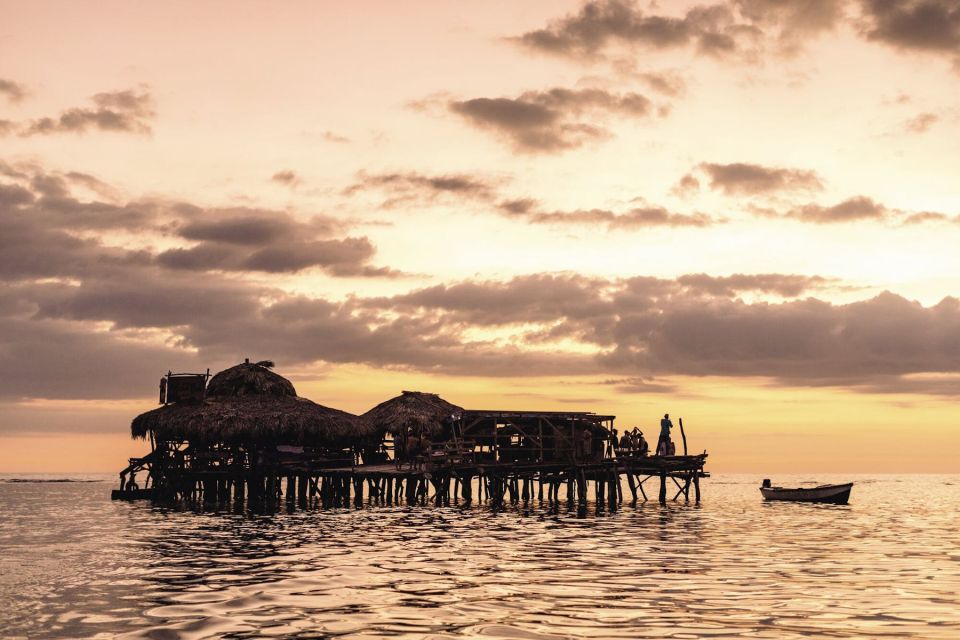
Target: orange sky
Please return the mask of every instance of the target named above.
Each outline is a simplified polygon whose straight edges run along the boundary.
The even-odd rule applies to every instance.
[[[651,426],[664,411],[686,418],[692,449],[711,451],[711,469],[728,471],[960,471],[956,400],[960,387],[960,253],[960,190],[958,176],[960,22],[947,13],[917,14],[913,2],[890,9],[872,2],[736,0],[711,4],[604,2],[237,3],[0,2],[0,468],[0,472],[116,470],[145,447],[128,439],[129,418],[154,406],[157,380],[168,370],[217,370],[246,358],[272,358],[305,397],[358,413],[404,389],[430,390],[470,408],[577,409],[617,414],[619,426]]]

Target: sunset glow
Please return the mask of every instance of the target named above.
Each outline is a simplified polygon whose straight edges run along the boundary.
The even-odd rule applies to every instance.
[[[746,0],[710,4],[603,2],[100,3],[0,1],[0,461],[0,472],[113,471],[145,447],[130,438],[129,419],[156,405],[158,379],[168,371],[218,371],[245,359],[271,359],[304,397],[357,414],[406,389],[430,391],[466,408],[580,410],[617,415],[617,427],[653,428],[664,411],[684,418],[693,451],[709,450],[712,471],[960,472],[957,399],[960,394],[960,190],[956,158],[960,149],[960,13],[944,13],[935,38],[919,39],[914,3]]]

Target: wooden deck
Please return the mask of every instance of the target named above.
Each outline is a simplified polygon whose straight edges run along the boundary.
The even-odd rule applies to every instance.
[[[661,456],[608,458],[584,461],[504,461],[422,460],[414,464],[320,465],[294,463],[236,473],[225,470],[194,470],[182,472],[175,487],[167,486],[165,492],[141,489],[134,493],[114,490],[114,499],[160,498],[201,500],[207,503],[247,500],[251,505],[276,503],[282,499],[292,504],[332,507],[359,506],[367,502],[385,504],[449,504],[453,502],[488,501],[493,507],[535,499],[586,506],[592,483],[597,506],[615,510],[624,499],[635,501],[649,499],[645,485],[651,479],[658,485],[657,498],[664,504],[672,492],[674,501],[680,499],[701,501],[700,479],[710,477],[704,468],[707,457],[705,453],[697,456]],[[627,480],[628,496],[624,496],[623,477]]]

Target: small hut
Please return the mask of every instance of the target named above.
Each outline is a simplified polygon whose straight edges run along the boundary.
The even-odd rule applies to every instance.
[[[434,440],[447,440],[450,436],[450,425],[463,413],[463,408],[448,402],[436,394],[412,391],[403,391],[401,395],[381,403],[360,416],[380,432],[395,435],[408,433],[411,429],[418,436],[424,434]]]
[[[233,444],[249,446],[297,446],[323,448],[349,448],[377,436],[375,432],[365,421],[349,413],[320,405],[297,395],[295,388],[289,380],[271,371],[269,362],[253,363],[248,361],[217,373],[209,382],[202,400],[174,402],[137,416],[131,423],[132,436],[137,439],[151,437],[157,442],[187,442],[195,446],[214,446],[222,444]]]
[[[137,416],[131,423],[132,437],[151,440],[152,452],[144,458],[131,460],[131,466],[120,476],[147,468],[154,487],[165,484],[175,487],[179,479],[205,474],[243,475],[265,469],[309,468],[327,461],[352,464],[357,453],[380,444],[380,435],[369,423],[349,413],[320,405],[298,395],[291,381],[271,371],[274,363],[267,361],[251,364],[249,360],[214,375],[201,394],[170,393],[181,386],[196,386],[189,379],[192,374],[168,374],[161,384],[163,406]]]

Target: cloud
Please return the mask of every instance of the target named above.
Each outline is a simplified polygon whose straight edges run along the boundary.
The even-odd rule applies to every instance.
[[[704,227],[724,222],[726,220],[711,217],[701,213],[685,214],[671,212],[662,207],[636,207],[619,213],[606,209],[598,209],[563,211],[542,211],[538,202],[532,199],[516,199],[501,202],[498,206],[501,213],[510,218],[525,220],[532,224],[563,224],[602,225],[610,229],[632,229],[650,227]]]
[[[91,130],[143,134],[151,133],[151,122],[155,116],[153,98],[147,90],[126,90],[122,91],[99,93],[91,97],[92,106],[71,108],[64,111],[58,116],[38,118],[24,123],[20,123],[17,127],[21,136],[45,135],[61,133],[84,133]]]
[[[332,131],[327,130],[322,133],[321,136],[325,141],[338,144],[346,144],[352,141],[348,138],[338,134]]]
[[[323,362],[459,375],[518,376],[592,375],[615,381],[623,392],[659,391],[674,386],[673,376],[762,376],[781,386],[833,385],[866,392],[945,393],[947,388],[936,375],[960,373],[960,302],[950,297],[930,308],[890,293],[848,304],[833,304],[814,297],[842,284],[821,276],[777,273],[610,278],[564,273],[529,274],[505,280],[474,279],[419,288],[388,296],[354,295],[338,301],[283,290],[262,274],[316,267],[328,275],[390,275],[370,262],[374,249],[365,238],[335,237],[335,225],[321,218],[303,221],[283,212],[254,209],[211,209],[180,202],[112,203],[78,200],[70,175],[0,164],[0,229],[0,368],[17,372],[16,380],[0,388],[4,399],[127,397],[152,393],[158,373],[172,367],[190,370],[225,366],[253,353],[292,366]],[[108,243],[118,232],[146,240],[138,245]]]
[[[679,16],[645,12],[634,0],[592,0],[584,3],[578,11],[553,21],[543,28],[527,32],[514,39],[523,46],[536,51],[583,60],[597,60],[619,52],[634,53],[638,50],[658,50],[688,48],[702,55],[717,57],[739,56],[754,59],[765,44],[785,53],[795,53],[806,39],[833,28],[842,17],[841,2],[837,0],[801,0],[793,3],[780,0],[737,0],[709,5],[697,5]]]
[[[202,272],[206,271],[292,273],[315,268],[334,276],[397,277],[401,272],[368,264],[377,251],[367,237],[332,237],[344,233],[349,225],[335,218],[319,216],[304,220],[285,212],[266,209],[236,208],[203,208],[186,203],[155,199],[118,204],[96,200],[81,200],[71,192],[74,184],[109,190],[109,186],[88,175],[74,172],[61,174],[31,169],[5,172],[19,176],[15,182],[0,183],[0,219],[6,232],[0,238],[0,276],[23,278],[66,277],[99,273],[114,269],[153,265],[172,270]],[[148,243],[137,251],[106,245],[103,235],[116,232],[136,234]],[[155,242],[162,239],[168,247],[158,252],[149,245],[151,236]]]
[[[367,191],[386,192],[389,197],[380,205],[386,209],[403,204],[422,203],[432,203],[444,197],[484,201],[493,198],[497,187],[501,181],[488,178],[482,178],[465,174],[453,174],[427,175],[415,172],[367,173],[362,171],[357,174],[355,182],[343,190],[344,195],[351,196]]]
[[[729,164],[702,163],[698,166],[709,178],[711,188],[720,190],[729,195],[754,195],[782,191],[819,190],[823,188],[822,180],[815,171],[774,167],[766,167],[761,165],[737,162]]]
[[[936,113],[924,112],[904,122],[903,126],[904,130],[910,133],[921,134],[927,131],[941,119]]]
[[[272,181],[290,187],[297,187],[301,182],[300,178],[293,170],[285,170],[274,173],[271,179]]]
[[[8,79],[0,78],[0,95],[4,96],[8,101],[15,104],[21,102],[27,95],[27,90],[26,86]]]
[[[808,204],[788,212],[787,216],[805,222],[824,224],[841,223],[865,220],[885,220],[892,213],[889,209],[869,198],[864,196],[855,196],[832,206],[824,206],[816,204]]]
[[[647,97],[633,92],[619,94],[600,89],[576,89],[555,88],[544,91],[528,91],[515,98],[499,97],[449,101],[448,109],[480,129],[490,131],[513,146],[516,150],[529,153],[551,153],[579,147],[588,142],[611,137],[611,132],[594,122],[614,114],[640,119],[650,118],[657,110]]]
[[[687,173],[671,189],[671,193],[679,197],[684,198],[699,192],[700,188],[700,182],[694,175]]]
[[[752,292],[778,295],[787,298],[797,297],[813,290],[828,286],[832,281],[819,276],[808,276],[788,274],[736,274],[729,276],[711,276],[706,273],[683,275],[677,278],[677,283],[687,288],[690,292],[707,294],[712,296],[732,298],[743,292]]]
[[[927,211],[912,212],[889,207],[866,196],[861,195],[848,198],[834,205],[825,205],[817,203],[798,205],[783,211],[772,208],[752,205],[746,208],[759,216],[771,218],[790,219],[813,224],[831,224],[861,222],[875,222],[908,225],[925,223],[948,222],[960,223],[960,216],[952,216],[941,212]]]
[[[868,39],[885,44],[900,50],[947,55],[953,58],[955,64],[960,64],[960,9],[953,0],[863,0],[861,3],[865,22],[864,33]]]

